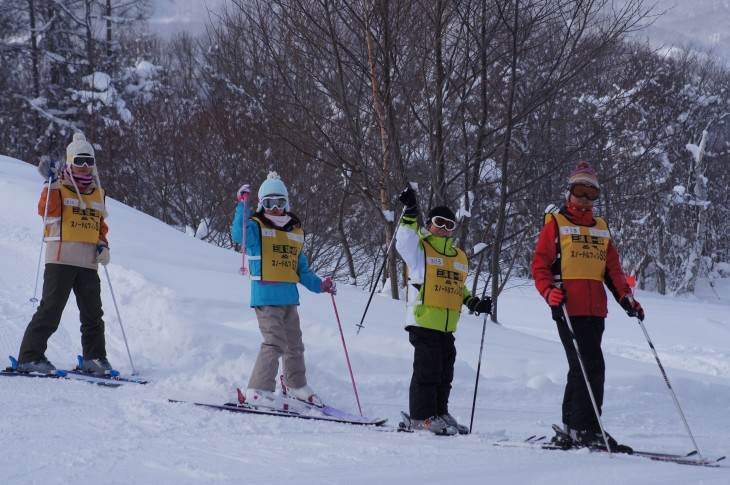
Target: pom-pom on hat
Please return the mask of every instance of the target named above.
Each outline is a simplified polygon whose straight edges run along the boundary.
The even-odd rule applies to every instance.
[[[71,163],[76,155],[85,155],[95,157],[94,147],[87,141],[85,136],[82,132],[78,132],[73,135],[73,140],[67,147],[67,162]]]
[[[452,210],[445,206],[436,206],[429,211],[428,216],[426,220],[426,226],[430,226],[432,218],[437,217],[441,217],[452,220],[452,221],[456,222],[456,217]]]
[[[568,180],[569,185],[578,184],[588,185],[600,189],[600,186],[595,172],[588,161],[580,161],[576,166],[574,170],[571,174]]]
[[[285,209],[288,213],[290,211],[290,207],[288,199],[288,190],[283,182],[277,172],[271,171],[268,175],[266,180],[259,186],[258,195],[259,203],[258,201],[257,211],[261,211],[263,208],[261,201],[264,198],[271,195],[280,195],[287,198],[287,203]]]

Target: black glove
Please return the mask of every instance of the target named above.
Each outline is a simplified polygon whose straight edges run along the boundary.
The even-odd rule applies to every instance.
[[[405,206],[404,216],[409,217],[416,217],[418,213],[417,206],[417,199],[415,190],[409,185],[407,188],[400,193],[399,198],[400,202]]]
[[[639,302],[634,299],[633,296],[627,295],[622,298],[619,302],[621,306],[626,312],[628,316],[632,317],[636,317],[640,320],[643,321],[645,317],[645,314],[643,309]]]
[[[468,302],[467,306],[470,311],[474,312],[477,316],[483,313],[490,314],[492,313],[492,302],[491,298],[487,297],[481,300],[477,297],[472,297],[472,299]]]

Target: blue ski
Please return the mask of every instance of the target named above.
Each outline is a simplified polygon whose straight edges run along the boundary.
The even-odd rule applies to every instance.
[[[123,376],[116,370],[112,370],[105,374],[95,374],[83,371],[83,356],[77,355],[78,365],[74,370],[63,371],[70,375],[85,376],[117,382],[121,384],[123,383],[146,384],[150,381],[133,377]]]
[[[55,370],[48,374],[33,372],[21,372],[17,370],[18,363],[14,357],[10,356],[11,366],[0,372],[0,376],[15,377],[44,378],[71,380],[75,380],[106,387],[114,388],[122,385],[122,383],[110,382],[104,379],[99,379],[89,375],[73,375],[71,372],[63,370]]]

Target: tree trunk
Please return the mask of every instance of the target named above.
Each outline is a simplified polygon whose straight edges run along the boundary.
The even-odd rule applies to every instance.
[[[502,149],[502,154],[500,164],[501,173],[500,188],[500,197],[497,214],[497,222],[494,233],[494,239],[491,256],[491,264],[493,312],[491,318],[493,322],[498,322],[498,306],[499,284],[501,276],[500,260],[505,231],[508,196],[508,182],[510,149],[511,139],[514,123],[513,116],[517,81],[518,37],[519,0],[515,0],[514,11],[514,22],[511,32],[511,42],[510,81],[508,99],[505,116],[506,120],[506,126]]]

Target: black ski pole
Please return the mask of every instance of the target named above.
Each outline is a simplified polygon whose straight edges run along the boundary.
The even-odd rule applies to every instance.
[[[666,384],[673,399],[679,414],[684,424],[686,430],[690,438],[701,461],[704,462],[704,459],[701,454],[698,446],[692,433],[673,389],[653,344],[641,319],[637,318],[637,320],[641,327],[648,343],[652,351],[659,368]]]
[[[476,377],[471,416],[469,429],[470,434],[472,433],[474,416],[475,414],[475,407],[479,380],[483,348],[484,341],[487,322],[487,316],[490,314],[485,314],[483,322],[483,326],[481,340],[479,355]]]
[[[395,226],[393,235],[386,251],[384,257],[383,263],[377,275],[375,280],[376,284],[373,285],[373,289],[370,293],[368,300],[361,319],[359,324],[355,325],[359,328],[356,333],[357,335],[363,327],[363,323],[376,289],[378,285],[377,284],[382,274],[387,263],[387,259],[394,241],[395,241],[396,237],[396,233],[406,210],[405,206]]]

